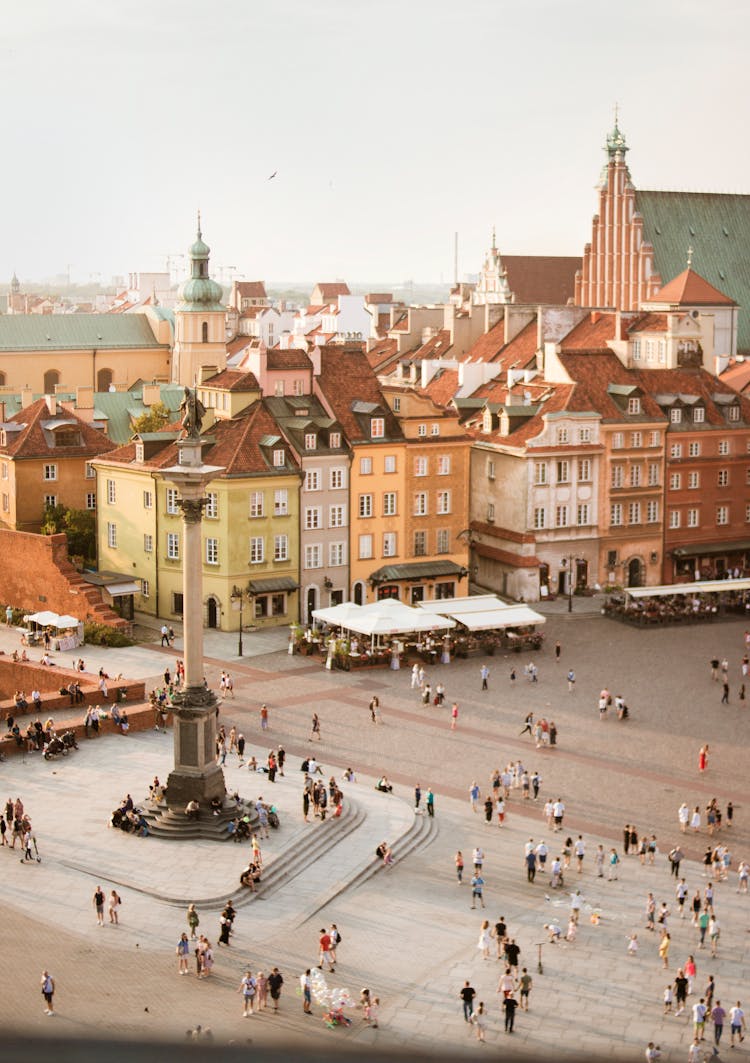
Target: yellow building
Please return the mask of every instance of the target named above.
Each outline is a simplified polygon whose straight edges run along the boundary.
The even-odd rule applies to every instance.
[[[250,374],[227,370],[204,383],[199,394],[208,411],[203,428],[203,460],[224,470],[207,488],[203,522],[203,566],[204,624],[224,630],[238,630],[239,614],[230,601],[236,589],[243,590],[244,622],[271,627],[298,620],[299,524],[299,470],[293,454],[258,396],[257,383]],[[138,436],[95,463],[98,488],[101,493],[98,529],[99,566],[102,570],[125,573],[141,582],[141,592],[135,603],[137,609],[164,618],[182,616],[182,518],[177,490],[163,480],[161,471],[177,463],[176,441],[180,432],[176,430]]]

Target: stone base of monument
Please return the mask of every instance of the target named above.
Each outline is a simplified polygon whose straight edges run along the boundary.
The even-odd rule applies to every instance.
[[[221,767],[214,765],[206,766],[202,772],[193,773],[177,768],[170,773],[167,780],[165,794],[167,807],[175,811],[183,811],[190,800],[197,800],[202,813],[207,809],[210,801],[217,796],[223,800],[226,790],[225,780]]]
[[[257,828],[257,814],[253,806],[244,806],[240,813],[233,801],[231,807],[224,808],[215,816],[208,807],[202,808],[198,819],[189,818],[184,812],[184,808],[154,807],[145,807],[144,816],[147,821],[150,834],[156,837],[178,840],[199,839],[223,842],[230,840],[228,825],[236,816],[246,813],[250,816],[250,829],[253,833]]]

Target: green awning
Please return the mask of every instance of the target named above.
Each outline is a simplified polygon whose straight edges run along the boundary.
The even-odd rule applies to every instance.
[[[416,581],[443,576],[454,576],[460,578],[467,575],[467,569],[449,560],[434,560],[421,563],[411,563],[383,566],[370,575],[369,580],[372,584],[377,584],[401,580],[409,580]]]
[[[247,585],[248,593],[252,595],[286,591],[294,591],[299,588],[299,584],[291,577],[278,577],[259,580],[249,581]]]

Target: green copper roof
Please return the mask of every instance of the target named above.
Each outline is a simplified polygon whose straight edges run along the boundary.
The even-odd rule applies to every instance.
[[[4,315],[0,316],[0,351],[38,350],[47,349],[52,350],[154,348],[168,346],[158,343],[146,314],[126,314]]]
[[[688,248],[692,247],[692,267],[711,284],[739,303],[738,350],[744,352],[750,351],[750,208],[750,195],[715,193],[646,191],[635,190],[635,207],[642,215],[644,240],[653,243],[656,267],[665,285],[687,267]]]

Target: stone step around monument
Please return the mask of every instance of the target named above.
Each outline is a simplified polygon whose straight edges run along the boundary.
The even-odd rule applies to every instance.
[[[234,806],[224,809],[216,815],[207,810],[202,811],[199,820],[191,819],[182,811],[162,806],[147,805],[142,812],[148,823],[150,833],[156,837],[177,840],[193,839],[226,842],[232,837],[228,832],[229,823],[239,815],[249,814],[250,820],[250,830],[257,831],[258,815],[253,805],[245,805],[239,810]]]

